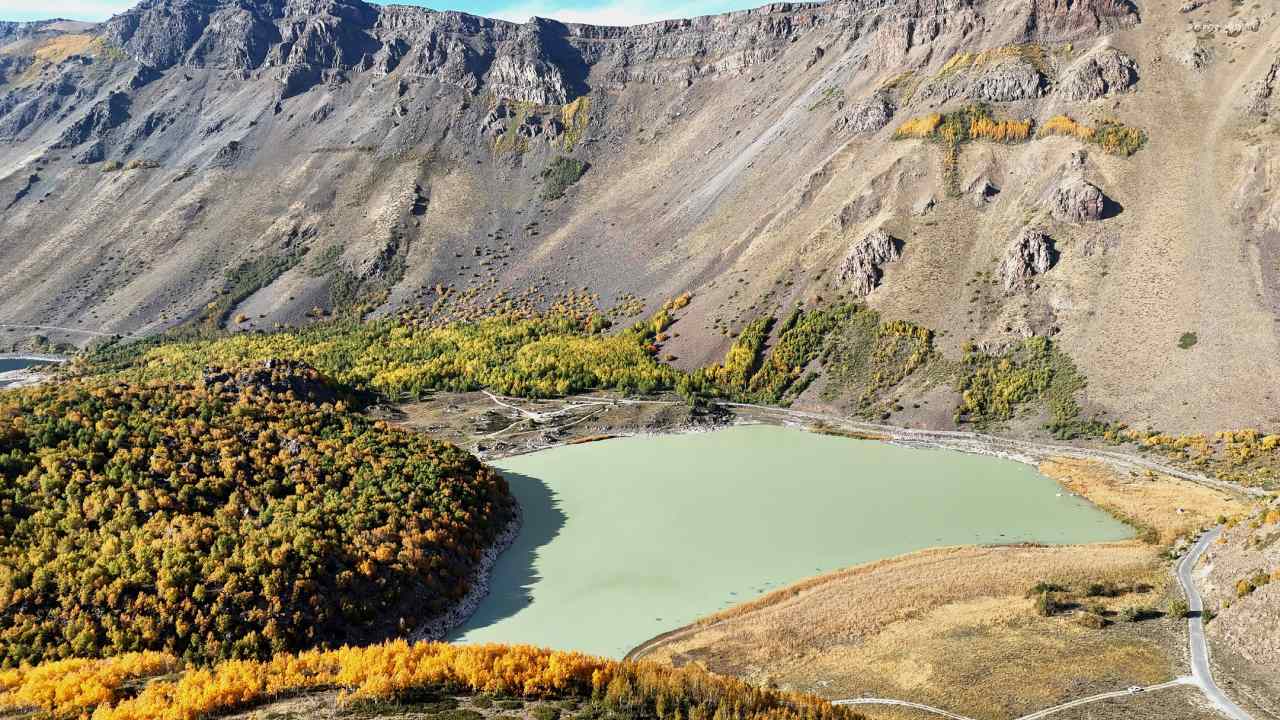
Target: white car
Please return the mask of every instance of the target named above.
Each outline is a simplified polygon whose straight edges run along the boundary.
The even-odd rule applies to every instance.
[[[1143,692],[1145,688],[1138,686],[1132,686],[1128,688],[1128,692],[1132,694]]]

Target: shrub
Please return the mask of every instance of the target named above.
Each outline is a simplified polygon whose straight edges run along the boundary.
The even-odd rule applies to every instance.
[[[564,196],[567,189],[578,182],[588,169],[587,163],[576,159],[561,156],[556,158],[542,173],[544,187],[542,195],[545,200],[555,200]]]
[[[309,368],[279,365],[238,374],[214,373],[198,386],[77,381],[0,394],[0,547],[0,663],[6,665],[156,649],[197,661],[267,657],[273,652],[362,640],[409,615],[425,619],[448,608],[465,592],[477,558],[513,516],[514,502],[502,477],[460,449],[350,413]]]
[[[1170,602],[1169,613],[1170,615],[1176,618],[1184,618],[1188,616],[1190,611],[1186,599],[1178,598]]]
[[[1056,583],[1040,581],[1025,593],[1028,598],[1037,596],[1045,593],[1056,592],[1066,592],[1069,588]]]
[[[1021,406],[1040,402],[1049,412],[1048,429],[1059,437],[1079,435],[1088,426],[1079,420],[1080,409],[1075,399],[1075,394],[1085,386],[1085,380],[1067,356],[1059,352],[1049,339],[1037,336],[1028,339],[999,355],[989,355],[970,345],[966,349],[956,381],[962,399],[956,413],[956,421],[985,427],[1011,419]]]
[[[1178,347],[1185,350],[1190,348],[1197,344],[1198,340],[1198,335],[1193,332],[1186,332],[1181,335],[1178,342]]]
[[[1106,153],[1127,157],[1137,152],[1146,142],[1146,135],[1143,131],[1112,120],[1103,121],[1095,128],[1080,123],[1066,115],[1059,115],[1052,118],[1043,125],[1038,133],[1038,137],[1059,136],[1073,137],[1082,142],[1096,145]]]
[[[1121,613],[1121,617],[1124,621],[1133,623],[1156,618],[1161,617],[1161,613],[1155,608],[1143,606],[1132,606],[1124,609]]]
[[[1036,598],[1035,605],[1035,609],[1037,614],[1043,617],[1049,617],[1055,615],[1062,609],[1054,594],[1048,591],[1044,591]]]
[[[544,704],[534,707],[531,713],[533,720],[559,720],[561,712],[559,708]]]
[[[1105,617],[1091,612],[1084,612],[1076,615],[1076,622],[1085,627],[1092,629],[1103,629],[1109,624]]]

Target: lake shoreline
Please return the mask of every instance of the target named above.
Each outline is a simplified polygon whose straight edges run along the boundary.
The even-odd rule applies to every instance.
[[[0,364],[6,361],[13,362],[28,362],[28,365],[8,370],[0,370],[0,390],[13,389],[36,386],[46,382],[49,378],[43,369],[51,365],[59,365],[70,361],[65,356],[53,355],[45,355],[34,353],[0,353]]]
[[[611,445],[563,443],[544,454],[517,453],[496,466],[513,479],[513,491],[524,510],[529,529],[499,561],[489,581],[495,595],[456,635],[460,642],[558,643],[581,651],[621,658],[640,641],[819,574],[937,546],[1042,544],[1059,546],[1132,538],[1132,529],[1069,493],[1025,463],[1002,463],[1002,458],[923,453],[889,443],[849,443],[845,437],[799,431],[807,428],[746,421],[731,425],[683,427],[684,433],[631,430]],[[654,538],[650,518],[659,516],[680,531]],[[584,602],[615,608],[608,620],[592,616]],[[908,534],[892,531],[908,516],[918,529]],[[657,477],[644,472],[653,462],[671,470]],[[678,568],[667,561],[673,551],[684,557]],[[582,574],[583,566],[601,570]]]
[[[534,444],[486,449],[478,446],[471,451],[487,463],[560,447],[615,438],[694,434],[747,425],[767,425],[800,429],[810,432],[838,435],[855,439],[880,442],[903,447],[944,450],[999,458],[1037,467],[1046,460],[1061,458],[1097,461],[1128,470],[1156,472],[1228,492],[1260,497],[1266,495],[1265,490],[1240,486],[1131,453],[1072,445],[1053,444],[960,430],[926,430],[865,422],[821,413],[738,403],[722,403],[732,414],[719,421],[656,426],[644,424],[611,428],[607,433],[595,438],[569,435],[555,438],[545,438]],[[573,402],[576,398],[566,398],[564,402]]]

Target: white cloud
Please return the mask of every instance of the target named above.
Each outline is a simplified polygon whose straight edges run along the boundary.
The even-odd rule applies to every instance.
[[[633,25],[669,19],[692,17],[709,13],[704,2],[676,3],[657,9],[653,0],[613,0],[596,5],[585,6],[580,0],[526,0],[526,1],[500,8],[490,14],[494,17],[515,22],[524,22],[535,16],[554,19],[564,22],[619,26]]]
[[[100,21],[131,7],[134,3],[129,0],[0,0],[0,19],[28,20],[62,18],[90,21]]]

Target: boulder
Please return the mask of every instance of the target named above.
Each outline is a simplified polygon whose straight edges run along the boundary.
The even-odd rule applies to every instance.
[[[839,267],[839,280],[842,285],[848,285],[854,296],[860,298],[866,296],[880,284],[884,265],[900,257],[899,242],[882,229],[877,229],[852,245]]]
[[[1012,294],[1028,288],[1033,277],[1045,273],[1055,264],[1056,256],[1052,240],[1049,235],[1038,229],[1027,227],[1022,230],[1007,250],[999,266],[999,273],[1006,294]]]
[[[1051,190],[1049,201],[1049,211],[1053,218],[1061,222],[1078,223],[1097,221],[1105,218],[1109,199],[1099,188],[1080,177],[1069,177],[1056,184]]]
[[[1089,101],[1130,90],[1139,80],[1138,67],[1133,58],[1121,51],[1113,48],[1104,48],[1082,58],[1067,69],[1060,80],[1057,91],[1059,96],[1072,101]]]

